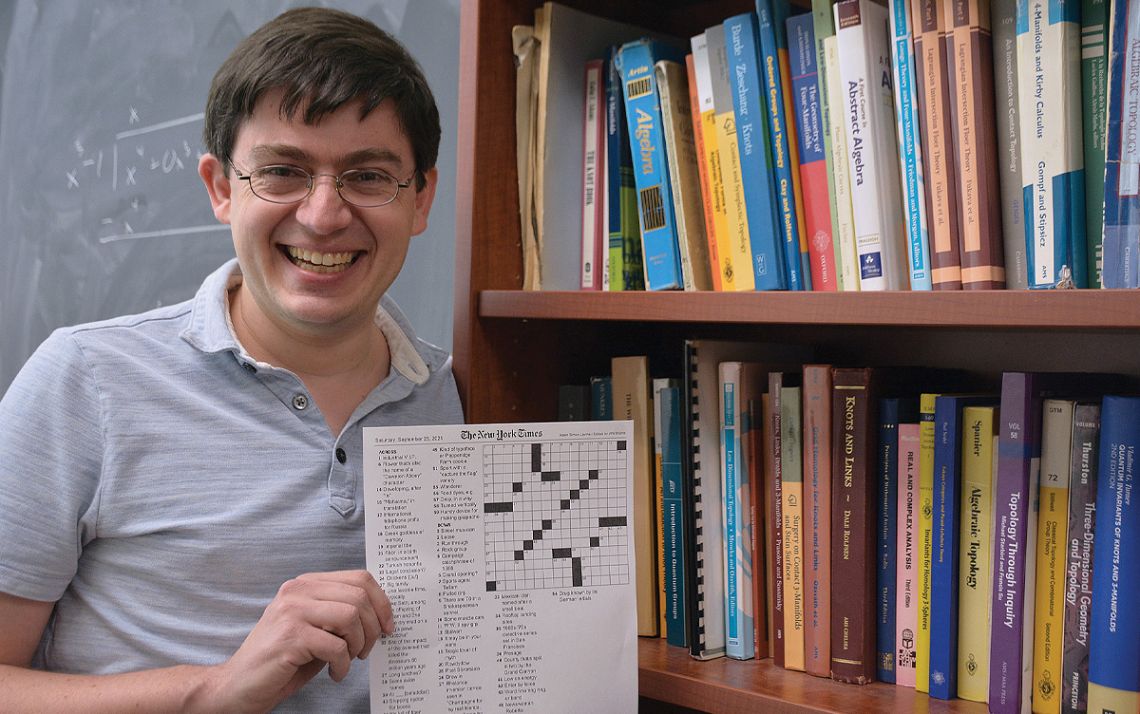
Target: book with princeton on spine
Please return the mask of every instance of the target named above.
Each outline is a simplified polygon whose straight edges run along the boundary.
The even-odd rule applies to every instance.
[[[839,681],[862,685],[875,681],[877,628],[875,622],[877,569],[875,561],[876,543],[874,535],[877,458],[875,447],[878,430],[876,376],[871,368],[836,368],[833,373],[832,415],[835,437],[832,441],[832,514],[834,525],[832,531],[832,579],[837,596],[832,603],[831,677]]]
[[[843,0],[834,7],[840,60],[840,74],[846,91],[845,118],[859,269],[860,290],[905,290],[909,284],[905,274],[905,249],[894,120],[893,91],[891,84],[887,9],[869,0]]]
[[[771,372],[769,376],[768,392],[764,395],[763,404],[765,412],[765,480],[764,495],[766,520],[765,525],[765,544],[769,566],[767,579],[768,599],[773,646],[772,653],[774,664],[779,667],[785,667],[783,571],[783,537],[781,407],[781,393],[783,376],[782,372]]]
[[[1094,545],[1093,598],[1090,645],[1088,711],[1100,714],[1140,711],[1140,611],[1134,602],[1140,583],[1140,500],[1137,496],[1136,452],[1140,447],[1140,397],[1104,396],[1101,407],[1100,453],[1096,503],[1097,531]]]
[[[671,196],[677,221],[678,243],[684,289],[688,291],[706,291],[712,289],[711,272],[703,214],[689,94],[685,66],[672,60],[659,60],[654,67],[659,92],[667,161],[670,178]]]
[[[1140,109],[1130,98],[1132,90],[1127,78],[1136,76],[1140,69],[1140,2],[1113,2],[1110,9],[1110,22],[1107,129],[1106,134],[1106,163],[1104,179],[1104,222],[1102,252],[1103,259],[1102,280],[1104,288],[1140,288],[1140,201],[1140,156],[1133,150],[1138,138],[1136,128],[1140,121]]]
[[[756,290],[787,289],[784,247],[780,239],[775,180],[761,85],[762,71],[758,48],[758,27],[755,13],[744,13],[726,19],[723,24],[726,37],[726,49],[732,71],[732,95],[742,179],[745,214],[751,248],[751,264]]]
[[[1088,287],[1085,223],[1085,194],[1080,67],[1081,33],[1079,0],[1024,0],[1017,5],[1017,42],[1022,150],[1022,179],[1027,229],[1028,282],[1030,288],[1052,288],[1063,279],[1063,268],[1068,267],[1074,287]]]
[[[1001,193],[1003,238],[1007,289],[1027,289],[1026,247],[1021,172],[1020,123],[1016,27],[1017,0],[991,0],[991,24],[994,59],[995,116],[999,182]]]
[[[950,114],[953,144],[952,160],[956,162],[959,222],[959,248],[963,289],[992,289],[1005,287],[1004,257],[994,115],[993,56],[989,0],[947,0],[941,3],[946,29],[945,41],[950,95]],[[1033,153],[1024,145],[1023,157]]]
[[[918,579],[917,593],[918,597],[916,639],[915,689],[921,692],[929,692],[930,656],[931,585],[934,471],[935,420],[936,393],[921,393],[919,403],[920,443],[919,458],[919,500],[916,533],[916,571]]]
[[[839,169],[835,161],[835,148],[844,146],[845,140],[837,141],[833,133],[833,112],[839,109],[831,104],[833,87],[842,95],[834,58],[834,19],[831,0],[812,0],[813,32],[815,38],[817,79],[821,121],[822,144],[824,156],[832,241],[837,290],[847,290],[848,281],[844,274],[853,268],[843,263],[844,255],[840,246],[839,224],[841,220],[837,203],[836,175]],[[828,50],[828,40],[832,42],[832,51]],[[846,213],[850,213],[849,196]]]
[[[824,144],[827,134],[819,79],[813,15],[805,13],[787,18],[787,24],[793,115],[798,143],[799,167],[803,197],[803,210],[805,234],[808,250],[812,289],[816,291],[838,291],[838,279],[831,216],[832,201],[827,194],[829,182]]]
[[[1102,250],[1107,107],[1107,60],[1108,16],[1106,0],[1081,0],[1081,85],[1084,158],[1085,202],[1088,288],[1102,288]]]
[[[997,431],[997,409],[993,406],[966,406],[962,412],[963,435],[961,452],[962,466],[958,633],[957,691],[960,698],[980,702],[987,702],[989,683],[990,612],[989,603],[992,574],[992,538],[994,479]]]
[[[962,285],[956,165],[950,119],[951,110],[945,39],[946,27],[939,0],[911,0],[911,16],[915,63],[916,86],[918,97],[918,117],[922,140],[926,208],[930,246],[932,287],[936,290],[960,289]]]
[[[1100,402],[1079,402],[1074,406],[1069,497],[1069,535],[1066,560],[1065,617],[1062,665],[1062,690],[1061,709],[1064,714],[1073,714],[1088,711],[1088,669],[1090,620],[1092,604],[1092,583],[1093,546],[1095,539],[1097,475],[1099,464]]]
[[[831,655],[832,513],[831,508],[832,486],[832,456],[831,449],[833,429],[831,365],[809,364],[803,366],[802,387],[802,430],[804,571],[805,619],[804,631],[805,651],[805,671],[820,678],[830,676],[832,667]]]
[[[907,266],[910,288],[914,290],[932,290],[932,285],[922,157],[921,136],[918,123],[914,68],[915,63],[910,16],[910,0],[889,0],[889,21],[893,77],[895,94],[895,114],[904,210]]]
[[[784,373],[780,396],[781,421],[782,505],[783,527],[782,531],[783,561],[785,669],[805,671],[805,600],[804,585],[803,482],[801,440],[802,434],[801,386],[791,386],[794,375]]]
[[[723,497],[721,504],[722,528],[721,540],[725,569],[724,580],[725,598],[726,656],[747,661],[755,656],[750,507],[750,485],[747,480],[748,468],[744,458],[744,443],[742,437],[742,408],[759,385],[758,365],[748,365],[737,360],[719,364],[720,422],[720,472]]]
[[[687,629],[684,584],[687,576],[684,560],[684,535],[683,514],[684,504],[682,470],[683,449],[682,440],[683,398],[678,380],[671,380],[658,392],[657,399],[661,416],[661,426],[658,437],[661,443],[663,498],[664,513],[663,517],[664,571],[666,587],[665,612],[667,641],[672,645],[683,647],[687,645]]]
[[[608,249],[608,237],[605,233],[606,219],[601,198],[605,165],[605,142],[606,136],[604,119],[605,93],[604,76],[605,64],[603,59],[594,59],[586,62],[584,107],[581,260],[580,288],[584,290],[600,290],[602,286],[602,275],[603,251]]]
[[[835,236],[836,261],[839,268],[839,286],[841,291],[859,291],[859,272],[851,191],[849,164],[847,154],[845,94],[839,71],[838,39],[833,34],[823,40],[826,60],[824,71],[828,78],[827,90],[829,95],[828,128],[832,149],[832,170],[828,174],[834,188],[834,199],[836,211]]]
[[[705,158],[707,154],[704,135],[705,130],[701,107],[701,98],[698,88],[694,53],[688,53],[685,58],[685,65],[690,103],[692,128],[701,201],[701,216],[704,222],[704,232],[706,240],[706,252],[709,268],[711,288],[716,291],[722,290],[719,254],[716,240],[716,227],[708,165]],[[707,66],[707,46],[705,62]],[[700,37],[703,44],[703,33]]]
[[[896,614],[896,631],[895,684],[915,688],[916,680],[918,601],[918,560],[917,541],[919,494],[919,472],[920,426],[915,415],[915,421],[900,422],[898,426],[898,524]]]

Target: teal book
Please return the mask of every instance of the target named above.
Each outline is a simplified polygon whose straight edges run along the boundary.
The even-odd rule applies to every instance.
[[[1081,8],[1081,78],[1083,117],[1087,255],[1089,288],[1102,288],[1102,245],[1104,194],[1104,176],[1106,156],[1107,90],[1108,57],[1107,53],[1108,21],[1106,0],[1082,0]]]
[[[589,381],[590,393],[590,420],[613,420],[612,399],[612,382],[609,376],[591,377]]]

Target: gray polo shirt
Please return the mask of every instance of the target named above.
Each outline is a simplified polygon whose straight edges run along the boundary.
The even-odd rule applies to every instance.
[[[392,368],[387,378],[367,396],[339,436],[333,436],[301,381],[293,373],[254,361],[237,342],[228,320],[227,289],[241,279],[233,260],[208,277],[193,300],[141,314],[55,331],[29,360],[0,403],[0,591],[40,601],[58,601],[35,660],[35,666],[60,672],[111,673],[180,664],[211,664],[223,661],[240,645],[282,583],[304,572],[364,568],[365,560],[362,472],[362,427],[463,422],[449,355],[416,338],[391,298],[382,299],[376,318],[389,343]],[[367,664],[358,661],[346,681],[337,685],[323,673],[281,707],[286,711],[368,711]]]

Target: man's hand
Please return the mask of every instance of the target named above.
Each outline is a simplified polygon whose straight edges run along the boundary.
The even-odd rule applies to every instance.
[[[215,668],[211,674],[206,697],[219,711],[267,711],[300,688],[328,665],[330,678],[338,682],[347,676],[353,658],[365,659],[381,634],[391,634],[394,629],[391,605],[385,593],[367,571],[341,571],[300,575],[282,586],[242,645],[227,662]]]

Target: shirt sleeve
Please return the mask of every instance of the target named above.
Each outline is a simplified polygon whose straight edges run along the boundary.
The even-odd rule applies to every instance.
[[[21,597],[43,601],[58,601],[74,576],[82,547],[95,536],[98,490],[103,453],[102,410],[97,386],[79,344],[69,332],[61,330],[51,335],[29,359],[0,401],[0,591]]]

